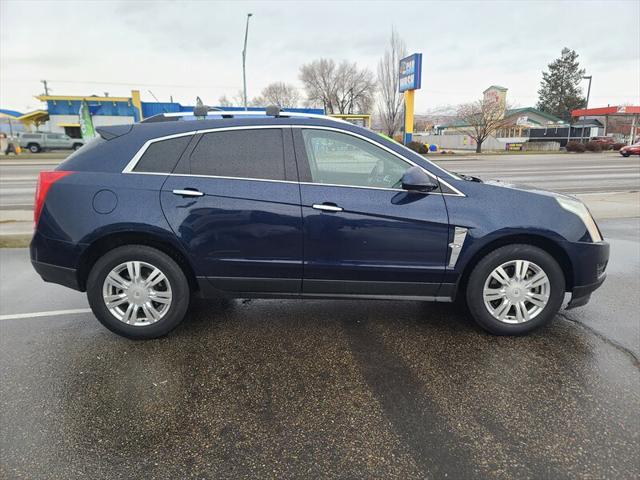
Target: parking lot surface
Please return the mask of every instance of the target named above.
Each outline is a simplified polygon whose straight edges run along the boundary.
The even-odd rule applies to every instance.
[[[29,266],[26,249],[0,249],[0,312],[1,478],[589,478],[637,478],[640,473],[638,454],[640,450],[640,327],[638,322],[640,278],[640,219],[606,220],[600,225],[613,247],[608,279],[586,307],[561,313],[549,327],[522,338],[493,337],[478,329],[457,306],[416,302],[314,301],[224,301],[195,304],[183,325],[165,339],[135,343],[112,334],[95,321],[82,294],[41,282]],[[72,309],[71,312],[38,317],[32,313]]]

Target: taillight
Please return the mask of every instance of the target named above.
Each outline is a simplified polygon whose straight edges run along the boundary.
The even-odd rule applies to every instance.
[[[70,171],[42,171],[39,175],[35,193],[34,218],[34,226],[37,226],[48,191],[55,182],[68,175],[75,172]]]

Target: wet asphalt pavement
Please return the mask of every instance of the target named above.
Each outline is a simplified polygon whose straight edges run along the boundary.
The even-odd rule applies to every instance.
[[[197,303],[182,326],[165,339],[143,342],[127,341],[107,331],[88,313],[0,320],[1,478],[519,478],[637,478],[640,474],[640,298],[640,219],[601,221],[601,227],[613,246],[608,279],[586,307],[561,313],[549,327],[523,338],[491,337],[472,324],[456,306],[415,302],[314,301],[245,301]],[[41,282],[28,264],[25,249],[0,249],[0,315],[88,307],[84,295]]]

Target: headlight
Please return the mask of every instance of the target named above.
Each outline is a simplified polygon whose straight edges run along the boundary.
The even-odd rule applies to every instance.
[[[602,237],[596,224],[592,216],[586,206],[579,200],[566,197],[555,197],[560,206],[566,210],[580,217],[588,231],[593,242],[598,242],[602,241]]]

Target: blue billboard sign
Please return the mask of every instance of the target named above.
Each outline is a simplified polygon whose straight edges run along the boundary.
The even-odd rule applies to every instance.
[[[421,89],[421,78],[422,54],[416,53],[400,60],[399,73],[399,92],[404,92],[410,90]]]

